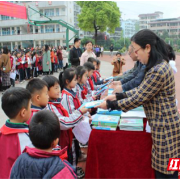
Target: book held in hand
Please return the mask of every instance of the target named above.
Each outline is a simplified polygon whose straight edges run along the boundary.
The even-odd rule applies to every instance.
[[[98,101],[93,101],[84,103],[81,105],[79,109],[82,107],[84,107],[88,109],[93,108],[101,104],[104,100],[96,100]]]
[[[123,111],[114,110],[112,111],[106,110],[99,108],[98,107],[97,114],[109,115],[120,116],[122,112]]]

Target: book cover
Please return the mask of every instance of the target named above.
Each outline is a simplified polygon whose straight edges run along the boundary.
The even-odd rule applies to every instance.
[[[103,123],[104,125],[115,124],[112,126],[117,126],[119,122],[120,118],[119,116],[104,115],[96,114],[92,119],[92,124],[95,124],[93,123],[98,124],[96,123],[101,124]]]
[[[122,112],[123,111],[114,110],[112,111],[106,110],[99,108],[98,107],[97,114],[110,115],[120,116]]]
[[[108,96],[111,95],[112,95],[112,94],[114,90],[115,89],[109,89],[108,92]]]
[[[95,95],[99,95],[103,93],[107,88],[108,90],[108,87],[106,85],[105,87],[96,92]]]
[[[143,119],[138,119],[132,118],[134,119],[126,118],[128,119],[124,118],[120,120],[120,126],[142,126],[143,128]]]
[[[103,130],[107,130],[111,131],[110,130],[114,131],[118,128],[117,127],[111,128],[113,127],[109,127],[97,126],[92,126],[92,129]]]
[[[86,107],[88,109],[93,108],[101,104],[104,100],[96,100],[98,101],[93,101],[84,103],[81,105],[79,109],[82,107]]]
[[[113,76],[106,78],[105,81],[109,81],[109,80],[113,79]]]
[[[100,86],[97,90],[98,91],[108,85],[113,81],[111,80],[108,81],[108,82]]]

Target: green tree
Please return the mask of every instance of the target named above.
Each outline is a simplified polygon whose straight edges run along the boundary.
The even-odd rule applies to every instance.
[[[120,27],[120,18],[121,16],[119,8],[116,3],[117,2],[107,1],[78,1],[77,3],[81,8],[81,12],[78,16],[78,25],[82,30],[87,31],[94,31],[95,33],[95,45],[97,42],[97,35],[98,31],[103,32],[107,30],[107,28],[109,33],[114,33],[116,27]]]
[[[93,45],[95,42],[93,41],[95,40],[89,37],[84,37],[86,38],[81,39],[81,44],[84,45],[86,45],[84,44],[88,41],[92,41]]]

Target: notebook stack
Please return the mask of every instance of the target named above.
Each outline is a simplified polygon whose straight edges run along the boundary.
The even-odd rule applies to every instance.
[[[120,128],[120,130],[135,131],[143,131],[143,118],[145,118],[146,117],[144,112],[143,107],[139,107],[137,108],[132,110],[125,113],[124,112],[121,114],[121,118],[119,126]]]
[[[94,129],[107,130],[111,130],[115,131],[117,128],[120,120],[120,116],[105,115],[97,114],[93,116],[92,119],[92,126],[93,124],[92,128]]]

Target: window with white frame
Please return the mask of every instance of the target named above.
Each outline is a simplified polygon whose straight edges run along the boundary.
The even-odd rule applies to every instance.
[[[45,32],[48,33],[54,32],[54,25],[46,25],[45,28]]]
[[[44,33],[44,26],[41,26],[41,33]]]
[[[59,16],[59,8],[56,8],[56,16]]]
[[[7,20],[12,19],[10,18],[12,17],[8,16],[1,15],[1,20]]]
[[[56,26],[56,32],[60,32],[60,25],[58,23]]]
[[[2,28],[2,35],[10,35],[10,28]]]
[[[15,29],[16,28],[12,27],[12,35],[16,34],[15,33]]]
[[[54,9],[45,9],[45,15],[48,17],[54,16]]]

